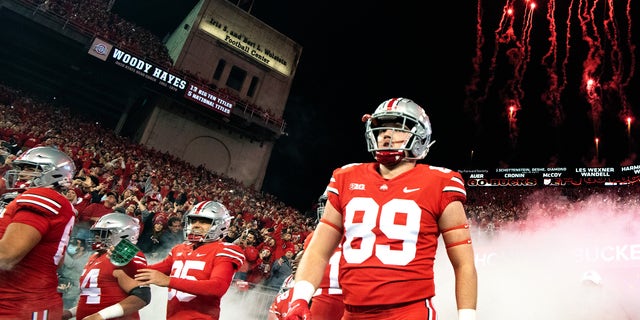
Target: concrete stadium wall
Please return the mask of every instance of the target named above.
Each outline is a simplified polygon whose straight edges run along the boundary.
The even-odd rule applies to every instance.
[[[140,143],[158,150],[172,154],[196,166],[203,165],[208,169],[236,179],[242,182],[247,186],[254,185],[257,190],[261,187],[267,167],[273,144],[266,142],[253,142],[247,138],[231,132],[223,126],[212,122],[202,121],[195,121],[194,116],[188,112],[179,112],[170,108],[157,106],[150,115]]]

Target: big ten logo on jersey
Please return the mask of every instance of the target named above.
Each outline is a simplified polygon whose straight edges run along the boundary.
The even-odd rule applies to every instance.
[[[365,184],[351,183],[350,182],[349,189],[350,190],[365,190]]]
[[[188,274],[190,270],[204,270],[205,265],[205,261],[189,260],[184,261],[174,261],[172,267],[172,271],[170,276],[175,278],[193,280],[198,280],[193,276]],[[168,292],[168,300],[172,300],[175,296],[180,302],[185,302],[193,300],[196,296],[192,294],[187,293],[171,288]]]

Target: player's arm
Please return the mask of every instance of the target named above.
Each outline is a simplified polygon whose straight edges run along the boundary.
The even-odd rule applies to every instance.
[[[147,305],[150,301],[151,297],[150,290],[149,286],[142,285],[142,283],[134,279],[121,269],[115,269],[113,274],[122,290],[129,293],[129,297],[125,299],[126,300],[132,297],[139,298],[127,301],[132,303],[131,308],[136,309],[132,311],[136,311]],[[143,301],[143,305],[140,306],[139,301]],[[119,303],[122,304],[124,300]],[[126,313],[126,307],[125,310]]]
[[[151,298],[150,288],[147,286],[140,286],[139,282],[133,279],[122,270],[120,269],[115,269],[112,274],[122,289],[126,292],[128,292],[128,296],[119,302],[105,308],[87,317],[89,319],[109,319],[116,318],[131,314],[143,308],[150,302]],[[71,315],[75,316],[75,309],[69,310]],[[66,318],[64,314],[62,318]]]
[[[112,274],[117,281],[120,287],[123,291],[128,292],[132,290],[132,289],[141,285],[142,284],[138,281],[137,281],[127,274],[124,270],[120,269],[114,269],[113,274]]]
[[[292,301],[299,299],[303,299],[308,302],[320,283],[324,275],[324,270],[340,241],[342,236],[342,215],[327,201],[321,221],[316,228],[310,242],[308,247],[304,252],[296,272],[294,295]]]
[[[117,318],[135,313],[150,303],[151,297],[150,287],[141,285],[141,283],[137,281],[130,276],[122,269],[115,269],[112,274],[123,291],[129,293],[126,297],[117,303],[104,308],[97,312],[85,318],[85,320],[102,319],[108,319]],[[67,316],[75,316],[75,308],[63,311],[63,319],[68,319]]]
[[[222,297],[229,287],[232,281],[234,273],[238,270],[238,266],[229,260],[224,260],[216,262],[209,279],[195,279],[170,277],[156,270],[150,269],[140,269],[134,278],[139,281],[144,285],[153,284],[163,287],[170,287],[180,291],[197,295],[204,295]]]
[[[229,260],[217,260],[208,279],[192,279],[170,278],[170,287],[181,291],[198,295],[204,295],[222,297],[227,291],[233,279],[234,273],[238,270],[239,266],[235,263]]]
[[[3,236],[0,240],[0,270],[10,270],[24,258],[40,241],[42,236],[36,228],[26,224],[14,222],[8,225]]]
[[[173,256],[169,253],[163,260],[158,262],[154,264],[148,265],[147,268],[156,270],[160,272],[166,274],[170,274],[173,263]]]
[[[477,274],[475,266],[473,249],[471,239],[471,235],[463,204],[459,201],[453,201],[447,205],[438,223],[441,231],[448,256],[453,267],[455,278],[455,292],[458,311],[459,309],[459,319],[475,319],[475,312],[477,301]]]

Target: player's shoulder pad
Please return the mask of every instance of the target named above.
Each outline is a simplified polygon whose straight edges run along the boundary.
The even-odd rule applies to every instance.
[[[366,163],[349,163],[351,164],[344,165],[341,167],[337,168],[333,171],[333,175],[334,177],[337,175],[343,174],[347,172],[353,171],[364,166],[366,166]]]
[[[223,246],[221,248],[222,251],[234,251],[239,253],[243,255],[244,251],[244,249],[238,245],[233,243],[223,242],[218,242],[221,243]]]
[[[47,216],[60,214],[60,213],[64,206],[65,200],[68,204],[68,200],[56,191],[52,189],[44,188],[36,188],[25,191],[14,200],[18,210],[28,210]]]
[[[344,165],[339,169],[345,169],[356,166],[364,164],[362,163],[351,163],[349,164]]]
[[[442,178],[448,179],[452,177],[456,177],[461,178],[461,174],[457,171],[444,167],[437,166],[431,165],[418,165],[419,168],[422,168],[423,172],[423,173],[439,177],[444,177]]]
[[[428,168],[433,171],[445,173],[443,174],[453,174],[457,173],[457,172],[451,169],[444,167],[431,165],[427,165]]]
[[[234,264],[236,264],[238,268],[245,263],[246,259],[244,255],[244,250],[239,246],[235,244],[223,242],[217,242],[222,244],[216,256],[221,257],[227,258],[232,260]]]

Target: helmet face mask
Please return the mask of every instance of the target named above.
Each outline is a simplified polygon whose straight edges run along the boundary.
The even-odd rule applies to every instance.
[[[51,147],[35,147],[24,152],[12,162],[12,168],[5,173],[5,178],[7,189],[28,189],[38,187],[44,187],[55,186],[66,187],[70,186],[76,170],[75,164],[70,157],[58,149]]]
[[[136,244],[139,236],[140,228],[139,220],[126,214],[117,212],[104,215],[90,228],[94,235],[94,240],[92,243],[92,249],[97,251],[106,250],[117,245],[121,240],[126,239],[130,241],[131,243]]]
[[[378,106],[373,114],[365,116],[365,136],[368,147],[368,151],[372,153],[375,159],[382,164],[388,166],[394,166],[404,159],[411,160],[419,160],[425,158],[432,144],[431,139],[432,130],[429,118],[423,109],[410,99],[402,98],[394,98],[385,101]]]
[[[184,238],[190,242],[211,242],[220,240],[226,236],[231,222],[232,217],[226,207],[219,202],[211,201],[204,201],[194,205],[183,217],[184,227]],[[202,224],[210,224],[208,230],[202,230]]]

